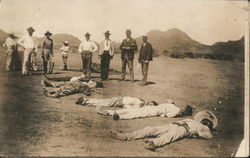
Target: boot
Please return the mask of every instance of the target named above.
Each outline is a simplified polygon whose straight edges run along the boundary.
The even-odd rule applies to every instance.
[[[67,68],[65,64],[63,70],[65,71]]]
[[[49,74],[53,74],[54,63],[51,63],[49,69]]]

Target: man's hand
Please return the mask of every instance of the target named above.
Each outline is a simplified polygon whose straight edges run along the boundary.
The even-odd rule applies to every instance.
[[[149,60],[145,60],[146,63],[149,63]]]

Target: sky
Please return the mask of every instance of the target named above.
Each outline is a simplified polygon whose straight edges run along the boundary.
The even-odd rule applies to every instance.
[[[217,0],[129,0],[0,0],[0,29],[9,32],[13,31],[18,35],[22,35],[26,33],[26,28],[32,26],[36,31],[33,36],[41,37],[48,30],[54,34],[61,33],[66,33],[71,34],[83,40],[85,32],[90,32],[92,40],[99,41],[104,38],[103,33],[108,29],[111,33],[111,40],[120,41],[125,37],[125,29],[132,29],[132,37],[138,37],[144,35],[151,30],[155,30],[166,31],[172,28],[178,28],[187,33],[192,38],[204,44],[212,44],[219,41],[237,40],[241,38],[245,33],[246,12],[244,8],[248,2],[244,0],[235,1]]]

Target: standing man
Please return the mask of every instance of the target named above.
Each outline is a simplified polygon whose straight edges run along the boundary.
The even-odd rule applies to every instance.
[[[126,39],[123,40],[121,45],[120,46],[121,51],[122,67],[122,73],[120,81],[125,80],[126,70],[127,63],[130,71],[130,77],[132,84],[134,81],[134,76],[133,67],[134,51],[138,50],[137,49],[137,45],[136,42],[131,36],[131,30],[127,29],[129,30],[126,30]]]
[[[46,38],[45,39],[43,42],[42,49],[42,57],[43,61],[44,73],[47,74],[47,73],[52,74],[53,72],[54,62],[53,57],[54,59],[53,50],[53,40],[50,38],[52,34],[52,33],[48,31],[44,34]],[[49,63],[49,72],[47,71],[48,61]]]
[[[103,34],[105,34],[105,40],[104,40],[100,43],[99,50],[99,55],[101,59],[101,80],[107,80],[108,78],[109,69],[110,61],[113,57],[114,53],[114,46],[113,42],[109,39],[110,34],[111,35],[109,31],[107,31]]]
[[[9,33],[9,37],[7,38],[5,43],[2,45],[7,47],[7,51],[6,66],[6,71],[11,71],[11,70],[16,68],[17,65],[18,64],[13,62],[14,53],[17,53],[17,42],[15,41],[16,35],[15,37],[14,33],[10,32],[12,33]]]
[[[20,39],[19,39],[17,43],[23,47],[24,47],[24,56],[22,70],[22,75],[26,76],[31,74],[30,73],[29,71],[31,63],[34,70],[37,70],[36,63],[35,64],[35,59],[38,47],[38,44],[35,38],[32,36],[34,31],[36,31],[31,27],[30,27],[26,30],[28,31],[28,35],[23,37]],[[32,63],[31,62],[32,59]]]
[[[141,64],[142,72],[142,78],[143,76],[141,83],[142,87],[143,86],[147,84],[147,78],[149,63],[149,61],[152,61],[153,51],[152,45],[147,41],[147,36],[142,36],[143,43],[142,44],[140,50],[138,59]]]
[[[85,35],[85,39],[87,40],[83,40],[80,45],[78,49],[78,51],[81,55],[82,59],[82,65],[83,63],[82,68],[84,73],[86,77],[86,78],[90,79],[91,77],[90,78],[91,73],[92,57],[93,53],[97,51],[98,50],[98,46],[91,40],[90,39],[90,35],[91,34],[87,33]]]

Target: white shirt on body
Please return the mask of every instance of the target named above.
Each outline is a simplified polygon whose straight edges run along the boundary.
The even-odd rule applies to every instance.
[[[35,49],[35,52],[37,52],[38,47],[38,43],[36,39],[32,36],[27,35],[23,37],[17,41],[17,43],[24,47],[26,49]]]
[[[81,53],[84,51],[88,51],[92,52],[92,53],[97,51],[98,49],[98,45],[97,47],[96,43],[91,40],[86,41],[88,40],[83,40],[80,45],[78,49],[78,52]]]

